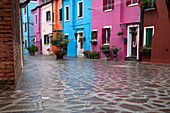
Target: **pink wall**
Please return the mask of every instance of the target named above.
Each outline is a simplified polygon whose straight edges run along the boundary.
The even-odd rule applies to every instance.
[[[140,22],[140,8],[138,5],[134,6],[126,6],[126,0],[123,0],[125,2],[120,2],[121,0],[114,0],[114,9],[110,11],[106,12],[103,12],[103,0],[92,0],[92,9],[94,9],[92,12],[92,30],[98,29],[97,30],[97,41],[98,41],[97,45],[95,45],[93,46],[95,50],[100,52],[100,58],[102,58],[105,56],[102,52],[99,47],[102,45],[102,28],[104,28],[104,26],[112,26],[111,30],[110,39],[110,48],[113,45],[117,47],[120,47],[121,49],[118,53],[118,60],[124,60],[127,54],[127,44],[124,44],[124,37],[127,37],[127,26],[121,27],[120,28],[120,24],[127,23],[136,22]],[[118,31],[119,32],[122,31],[124,32],[124,36],[117,36]],[[112,54],[110,58],[113,59]]]

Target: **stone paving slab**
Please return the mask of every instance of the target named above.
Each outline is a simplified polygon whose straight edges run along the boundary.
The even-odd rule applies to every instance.
[[[7,91],[0,94],[0,113],[41,113],[170,113],[170,65],[152,64],[147,63],[131,62],[119,62],[100,60],[94,60],[79,58],[78,59],[66,57],[66,59],[62,60],[55,60],[55,57],[51,56],[33,56],[35,57],[25,56],[25,65],[22,72],[16,91]]]

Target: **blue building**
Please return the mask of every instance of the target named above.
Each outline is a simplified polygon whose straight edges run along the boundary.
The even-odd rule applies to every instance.
[[[27,49],[26,48],[33,45],[33,13],[32,15],[31,10],[35,8],[37,6],[37,2],[35,1],[30,1],[30,3],[26,6],[23,8],[22,9],[22,22],[23,28],[22,26],[23,30],[23,44],[24,54],[28,54],[29,53]]]
[[[63,14],[62,18],[63,24],[63,32],[70,40],[69,44],[68,45],[67,52],[67,56],[76,57],[83,57],[83,51],[86,50],[91,50],[91,42],[90,44],[91,39],[92,21],[92,0],[63,0],[62,10]]]

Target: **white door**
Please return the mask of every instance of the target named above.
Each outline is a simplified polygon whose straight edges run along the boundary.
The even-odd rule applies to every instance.
[[[83,52],[84,44],[83,46],[84,42],[83,33],[82,31],[80,32],[78,32],[77,39],[77,56],[79,57],[83,57]]]

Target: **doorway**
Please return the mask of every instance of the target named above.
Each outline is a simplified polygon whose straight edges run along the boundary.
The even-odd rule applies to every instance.
[[[132,26],[128,26],[128,30],[127,34],[128,32],[127,43],[127,57],[132,57],[138,60],[139,58],[139,25],[130,25]]]
[[[77,32],[77,57],[83,57],[84,41],[83,32],[84,31],[81,31]]]

